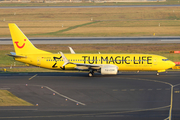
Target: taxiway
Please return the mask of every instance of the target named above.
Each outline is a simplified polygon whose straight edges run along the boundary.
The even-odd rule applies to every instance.
[[[130,120],[145,120],[162,120],[167,118],[172,116],[172,120],[180,120],[180,105],[179,101],[180,97],[180,72],[175,72],[161,73],[160,76],[156,76],[156,72],[142,72],[138,73],[134,72],[124,72],[120,73],[116,76],[104,76],[97,74],[93,77],[87,77],[87,73],[78,72],[74,73],[68,73],[58,72],[56,73],[42,73],[0,74],[0,89],[7,89],[15,95],[35,105],[30,107],[0,107],[1,114],[0,115],[0,119],[35,119],[39,120],[50,119],[61,119],[90,120],[94,119],[101,120],[117,119]]]
[[[114,44],[131,43],[180,43],[180,37],[158,37],[152,36],[154,37],[58,37],[40,38],[29,38],[33,44]],[[11,38],[0,38],[0,44],[13,44]]]

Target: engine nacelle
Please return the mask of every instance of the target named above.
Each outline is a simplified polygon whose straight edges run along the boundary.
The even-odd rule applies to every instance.
[[[101,67],[100,73],[103,75],[116,75],[118,72],[118,67],[116,66],[105,66]]]

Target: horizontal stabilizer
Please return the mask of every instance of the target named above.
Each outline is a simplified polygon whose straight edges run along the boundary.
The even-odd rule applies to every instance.
[[[6,55],[18,58],[26,58],[26,56],[15,55],[17,54],[13,52],[9,52],[12,54],[8,54]]]

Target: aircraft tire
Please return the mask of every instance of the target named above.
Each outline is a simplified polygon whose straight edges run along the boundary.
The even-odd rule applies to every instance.
[[[88,75],[90,77],[92,77],[93,75],[90,71]]]

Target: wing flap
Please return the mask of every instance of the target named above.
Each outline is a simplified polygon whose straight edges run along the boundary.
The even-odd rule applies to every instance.
[[[114,66],[118,67],[116,65],[106,64],[90,64],[76,63],[69,62],[68,60],[62,52],[60,52],[63,59],[64,63],[62,67],[63,67],[68,64],[72,64],[76,65],[76,69],[81,70],[91,70],[89,69],[97,70],[103,67],[104,66]]]

